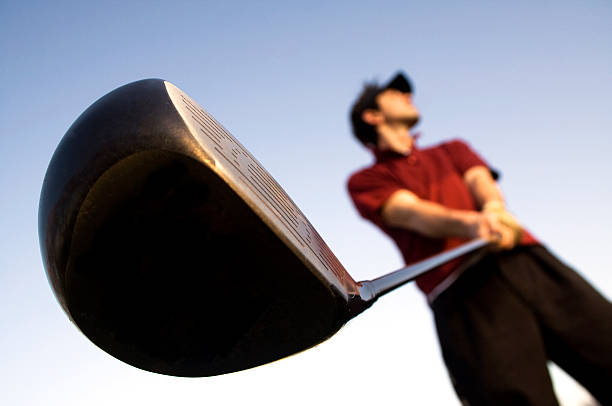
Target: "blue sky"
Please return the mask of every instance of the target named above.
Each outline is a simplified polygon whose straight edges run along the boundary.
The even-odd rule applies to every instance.
[[[127,366],[97,349],[66,319],[47,284],[38,246],[37,213],[41,182],[53,151],[70,125],[87,106],[112,89],[140,78],[159,77],[174,83],[202,105],[252,152],[288,192],[356,280],[369,279],[401,266],[400,255],[387,238],[356,215],[343,186],[349,173],[371,162],[371,157],[351,136],[346,112],[364,80],[385,79],[401,68],[416,82],[415,103],[423,113],[421,146],[456,137],[465,139],[504,175],[501,184],[513,213],[538,237],[610,297],[612,293],[612,218],[608,212],[612,194],[611,134],[612,122],[612,7],[608,1],[587,1],[519,1],[497,5],[485,1],[379,2],[342,1],[332,2],[137,2],[1,2],[0,7],[0,91],[0,291],[0,401],[4,404],[185,404],[235,404],[239,402],[308,404],[347,401],[357,404],[457,404],[442,364],[427,304],[413,285],[388,295],[326,343],[295,357],[252,370],[215,378],[183,379],[155,375]],[[566,404],[579,404],[584,395],[555,370],[555,383]]]

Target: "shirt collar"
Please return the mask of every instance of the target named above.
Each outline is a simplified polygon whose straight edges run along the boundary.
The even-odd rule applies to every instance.
[[[377,162],[383,162],[395,159],[403,158],[412,157],[416,158],[416,155],[418,155],[418,148],[414,143],[409,154],[405,155],[392,150],[380,150],[376,148],[373,148],[372,151],[375,156]]]

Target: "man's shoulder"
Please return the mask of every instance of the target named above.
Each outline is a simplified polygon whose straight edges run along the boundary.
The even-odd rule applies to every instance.
[[[349,177],[347,181],[347,186],[349,191],[359,187],[365,183],[367,183],[372,180],[378,178],[387,174],[388,170],[381,162],[376,162],[368,166],[363,167],[353,172]]]
[[[443,150],[447,151],[456,149],[461,148],[470,148],[469,144],[464,140],[460,138],[453,138],[451,139],[445,140],[435,144],[429,146],[422,149],[422,151],[426,152]]]

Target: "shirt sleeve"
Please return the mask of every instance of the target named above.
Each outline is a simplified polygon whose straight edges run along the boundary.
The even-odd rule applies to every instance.
[[[490,170],[494,178],[497,178],[497,172],[491,168],[487,162],[474,151],[470,147],[465,141],[456,139],[444,144],[442,147],[446,150],[450,157],[453,164],[459,173],[462,175],[471,168],[477,166],[485,166]]]
[[[393,175],[385,172],[367,169],[351,176],[348,182],[348,191],[352,199],[354,204],[361,216],[379,225],[383,225],[382,217],[380,212],[383,205],[393,193],[402,188],[401,184],[397,181]]]

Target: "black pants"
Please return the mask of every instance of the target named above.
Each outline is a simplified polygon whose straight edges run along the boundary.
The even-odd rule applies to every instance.
[[[612,304],[576,273],[561,262],[541,246],[517,248],[510,252],[490,255],[468,270],[433,302],[432,306],[444,359],[458,396],[468,405],[558,405],[547,368],[547,361],[552,360],[586,388],[603,405],[612,405]]]

